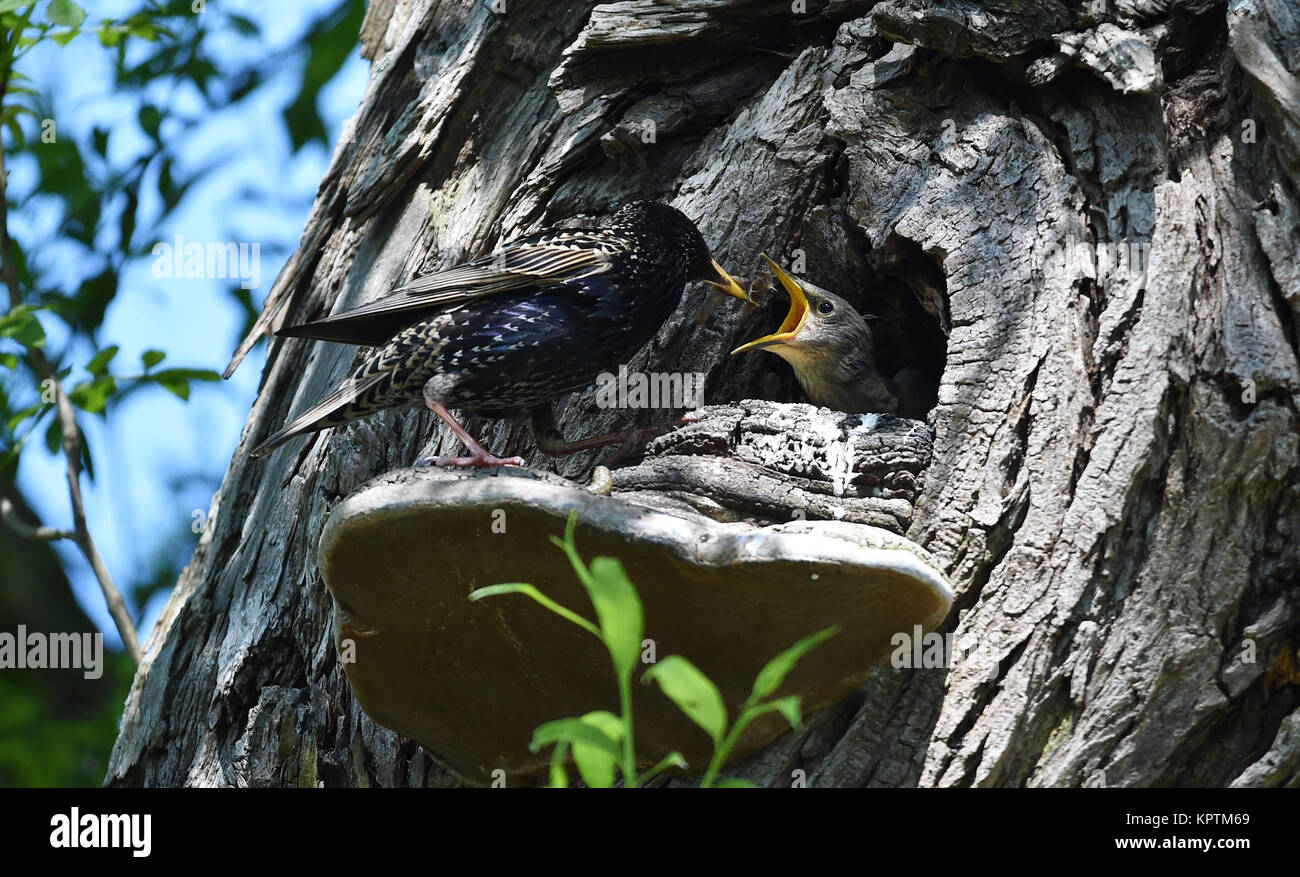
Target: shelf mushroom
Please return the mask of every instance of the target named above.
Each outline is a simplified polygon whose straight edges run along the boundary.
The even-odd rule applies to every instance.
[[[499,582],[529,582],[556,601],[592,617],[591,606],[565,555],[549,541],[577,510],[576,542],[585,560],[603,554],[619,558],[645,604],[646,657],[681,654],[716,682],[733,718],[765,662],[806,635],[836,624],[842,632],[806,654],[777,695],[800,694],[805,715],[834,704],[852,692],[892,652],[891,636],[941,624],[952,603],[952,590],[935,562],[920,546],[880,528],[838,521],[797,521],[781,524],[721,523],[687,510],[669,513],[614,496],[599,496],[559,477],[524,469],[469,473],[414,468],[387,474],[364,485],[333,509],[319,544],[318,564],[335,602],[335,640],[359,703],[375,721],[421,743],[435,759],[471,783],[486,784],[503,770],[508,784],[529,783],[548,768],[550,753],[528,751],[533,729],[548,721],[619,707],[615,678],[605,649],[593,636],[523,597],[468,601],[469,592]],[[654,762],[674,748],[683,753],[694,771],[704,769],[712,742],[654,686],[636,686],[634,713],[638,754]],[[733,760],[753,753],[789,729],[783,718],[772,712],[750,726],[733,753]]]

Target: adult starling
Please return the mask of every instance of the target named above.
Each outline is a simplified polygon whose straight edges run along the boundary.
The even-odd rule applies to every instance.
[[[897,400],[887,381],[876,370],[872,334],[864,319],[843,299],[806,281],[797,280],[763,254],[791,299],[789,311],[777,331],[738,347],[732,355],[757,348],[776,354],[790,363],[801,386],[813,404],[850,413],[893,413],[897,408]]]
[[[547,229],[507,244],[496,253],[420,278],[367,305],[311,323],[282,329],[279,335],[375,346],[379,348],[332,395],[254,448],[250,456],[260,457],[293,438],[423,399],[468,447],[468,457],[432,458],[434,465],[462,466],[524,465],[521,457],[499,458],[488,453],[451,415],[448,408],[492,418],[529,414],[540,450],[555,455],[618,442],[631,443],[655,434],[655,430],[630,430],[567,444],[555,427],[550,405],[555,396],[589,385],[600,372],[614,369],[644,346],[678,306],[687,281],[702,280],[745,300],[745,291],[712,258],[699,229],[677,209],[654,201],[629,202],[595,229]]]

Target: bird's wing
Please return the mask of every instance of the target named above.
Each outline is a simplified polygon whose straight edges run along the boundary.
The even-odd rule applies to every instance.
[[[497,252],[454,267],[415,279],[373,302],[321,320],[279,330],[278,335],[372,345],[383,343],[403,328],[443,308],[496,293],[533,287],[539,288],[599,273],[609,269],[610,239],[588,232],[564,231],[549,233],[515,243]]]
[[[366,374],[351,377],[325,399],[252,449],[248,456],[255,458],[264,456],[291,439],[332,426],[336,426],[377,410],[381,406],[371,400],[370,395],[379,391],[385,380],[390,377],[390,369],[377,368]]]

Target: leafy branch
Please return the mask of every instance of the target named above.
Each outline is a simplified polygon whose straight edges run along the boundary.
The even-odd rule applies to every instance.
[[[124,598],[114,583],[89,530],[80,485],[82,454],[81,438],[75,410],[64,389],[57,374],[38,345],[25,345],[27,357],[43,387],[50,388],[56,401],[63,451],[67,464],[67,480],[75,530],[69,532],[46,527],[32,528],[28,526],[16,527],[18,533],[28,538],[48,539],[69,539],[76,545],[91,567],[126,650],[138,666],[142,656],[137,633]],[[13,308],[21,307],[21,295],[10,255],[4,158],[0,150],[0,255],[3,260],[0,270]],[[12,526],[15,519],[12,508],[6,500],[3,518]]]
[[[25,537],[48,540],[68,539],[75,544],[92,569],[126,650],[138,666],[142,656],[137,632],[124,598],[112,579],[89,529],[80,484],[83,450],[76,412],[63,388],[58,372],[43,352],[44,336],[27,329],[13,333],[23,345],[27,359],[41,386],[52,393],[58,416],[63,453],[66,459],[66,477],[73,519],[73,530],[68,531],[47,527],[18,526],[15,530]],[[14,257],[14,246],[9,231],[8,202],[8,173],[5,163],[4,151],[0,149],[0,277],[8,293],[10,308],[7,317],[25,313],[20,277]],[[0,107],[4,106],[12,79],[13,65],[20,51],[25,51],[34,42],[24,34],[35,5],[28,7],[19,20],[19,26],[5,31],[0,50]],[[12,527],[16,519],[12,506],[6,501],[2,516]],[[80,11],[74,4],[64,3],[52,15],[72,14],[67,7]]]

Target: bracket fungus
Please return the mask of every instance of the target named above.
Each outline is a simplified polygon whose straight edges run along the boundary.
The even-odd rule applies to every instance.
[[[619,558],[645,604],[645,657],[681,654],[717,683],[733,719],[765,662],[804,636],[837,624],[842,631],[804,656],[777,695],[800,694],[805,715],[843,699],[889,656],[894,634],[937,627],[949,610],[953,592],[933,559],[918,545],[878,527],[841,520],[716,521],[687,506],[655,507],[640,501],[645,489],[603,496],[556,475],[525,469],[466,472],[406,468],[363,484],[333,510],[322,534],[317,562],[335,601],[334,634],[359,703],[375,721],[419,742],[439,761],[472,783],[486,783],[501,769],[510,781],[540,775],[549,764],[549,752],[531,753],[528,746],[534,728],[546,722],[602,709],[617,710],[618,694],[608,654],[593,636],[520,595],[471,602],[466,595],[489,584],[527,581],[561,604],[592,617],[591,606],[565,555],[548,540],[562,533],[571,511],[578,512],[577,547],[585,560],[602,554]],[[638,752],[655,760],[674,749],[683,753],[694,771],[707,765],[712,742],[655,687],[635,685],[634,708]],[[789,729],[784,719],[772,712],[755,721],[740,739],[731,759],[753,753]],[[822,410],[831,420],[848,416]]]

